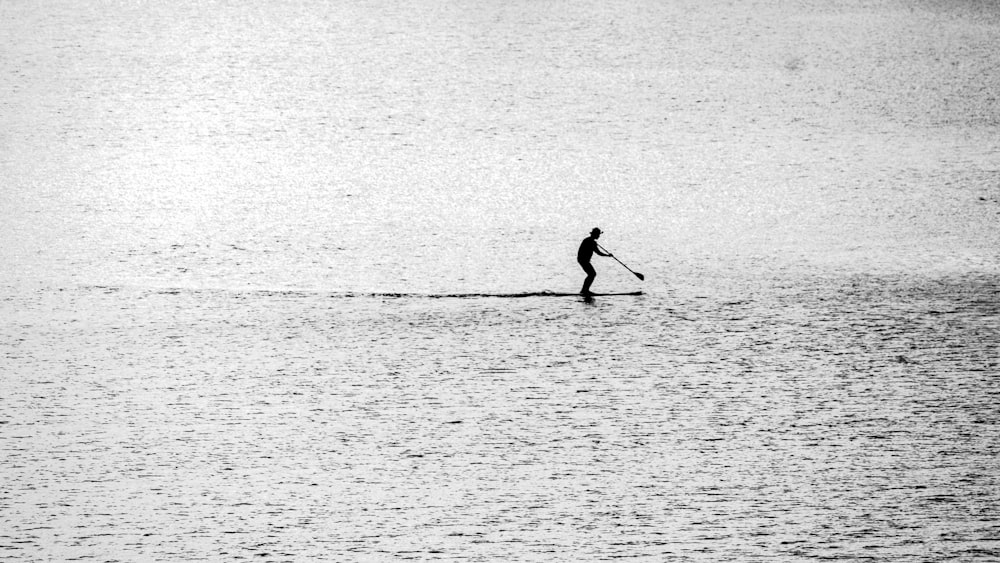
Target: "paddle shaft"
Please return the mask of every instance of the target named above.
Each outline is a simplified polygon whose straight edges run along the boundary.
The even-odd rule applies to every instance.
[[[634,271],[622,262],[615,256],[609,252],[600,245],[595,242],[595,243],[599,249],[608,254],[624,267],[642,281],[644,279],[643,275]]]

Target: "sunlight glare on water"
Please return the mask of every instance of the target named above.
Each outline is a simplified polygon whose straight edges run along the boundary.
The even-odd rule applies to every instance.
[[[398,3],[377,1],[326,5],[297,2],[0,3],[0,210],[0,477],[0,560],[27,561],[91,558],[133,560],[592,560],[627,557],[653,561],[947,560],[991,561],[1000,556],[998,389],[1000,201],[997,52],[1000,12],[990,3],[941,0],[710,5],[693,1]],[[595,291],[644,293],[582,300],[576,248],[595,225],[605,230],[600,242],[643,280],[609,258],[597,258]]]

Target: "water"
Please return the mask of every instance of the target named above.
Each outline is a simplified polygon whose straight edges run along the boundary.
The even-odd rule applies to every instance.
[[[472,4],[368,2],[319,6],[306,3],[0,3],[0,206],[0,452],[0,560],[592,560],[627,557],[656,561],[784,560],[991,561],[998,557],[1000,267],[997,41],[1000,12],[987,2],[791,2],[709,6],[692,2],[484,2]],[[644,291],[644,295],[583,299],[544,295],[580,288],[575,246],[596,225],[606,231],[600,242],[647,279],[640,281],[612,260],[598,259],[596,291]]]

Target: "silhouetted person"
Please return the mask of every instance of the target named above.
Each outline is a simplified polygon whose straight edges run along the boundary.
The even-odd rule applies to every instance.
[[[587,274],[581,292],[582,295],[591,295],[590,288],[596,276],[596,272],[590,262],[594,252],[600,256],[611,257],[612,254],[604,252],[598,247],[597,240],[601,234],[600,228],[595,228],[591,231],[591,235],[583,240],[580,245],[577,258],[578,262]]]

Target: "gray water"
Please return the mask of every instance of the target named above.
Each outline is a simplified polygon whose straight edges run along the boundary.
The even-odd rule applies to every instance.
[[[85,3],[0,2],[0,560],[557,561],[634,558],[652,561],[992,561],[1000,558],[1000,228],[999,8],[977,1],[716,3],[632,2]],[[642,296],[582,298],[546,295],[580,288],[575,248],[594,225],[606,231],[600,242],[646,279],[600,257],[595,291],[644,291]]]

